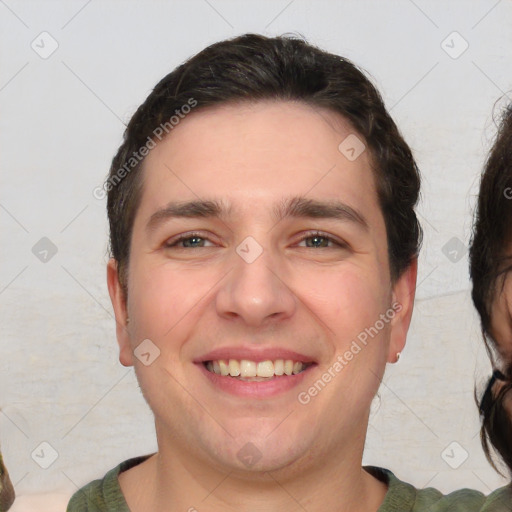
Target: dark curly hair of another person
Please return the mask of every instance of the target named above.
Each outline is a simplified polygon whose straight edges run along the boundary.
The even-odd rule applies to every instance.
[[[487,388],[479,400],[479,407],[482,420],[481,439],[484,450],[493,467],[498,470],[491,454],[491,445],[503,460],[512,474],[512,360],[506,360],[506,354],[511,354],[512,339],[500,339],[492,333],[493,304],[500,295],[508,278],[512,278],[512,256],[510,249],[512,242],[512,104],[503,115],[494,144],[487,159],[482,176],[470,250],[470,274],[472,282],[472,298],[481,320],[481,329],[488,353],[495,370],[488,382]],[[512,330],[512,317],[509,321]]]

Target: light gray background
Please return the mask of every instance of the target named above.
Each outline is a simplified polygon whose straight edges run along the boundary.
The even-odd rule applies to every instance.
[[[107,235],[105,202],[93,198],[92,190],[102,183],[122,136],[123,126],[157,81],[182,61],[213,42],[250,31],[271,35],[297,31],[319,46],[350,58],[369,71],[415,154],[423,175],[423,195],[420,211],[425,237],[420,263],[416,307],[408,343],[399,364],[389,367],[372,414],[364,463],[384,466],[418,487],[433,486],[447,492],[463,486],[488,492],[503,483],[485,460],[479,442],[479,421],[473,398],[474,382],[481,386],[490,371],[470,297],[467,254],[452,253],[455,263],[442,250],[454,236],[467,246],[480,169],[495,130],[492,115],[494,103],[512,88],[512,6],[510,1],[260,1],[193,0],[188,2],[36,1],[0,0],[0,142],[1,146],[0,227],[2,233],[0,279],[0,442],[18,494],[59,490],[72,491],[129,457],[156,450],[151,413],[143,400],[132,369],[123,368],[118,361],[112,312],[105,282]],[[59,251],[44,264],[31,250],[43,236],[54,242]],[[58,42],[58,49],[45,60],[31,48],[32,41],[47,52],[51,44],[45,31]],[[53,449],[59,456],[47,470],[39,467],[52,461]],[[456,469],[449,466],[461,461],[466,451],[469,458]],[[455,59],[465,43],[454,30],[470,45],[467,50]]]

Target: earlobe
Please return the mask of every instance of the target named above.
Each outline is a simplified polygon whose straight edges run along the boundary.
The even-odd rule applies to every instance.
[[[397,354],[400,354],[405,346],[407,334],[411,321],[415,297],[417,274],[417,258],[415,258],[408,267],[397,280],[393,287],[392,307],[396,313],[391,322],[391,329],[390,342],[387,361],[391,363],[398,362]]]
[[[133,366],[133,353],[131,347],[129,334],[127,326],[128,322],[127,309],[126,301],[123,289],[119,280],[117,262],[115,259],[111,258],[107,265],[107,283],[110,297],[114,311],[116,323],[116,335],[120,351],[119,358],[120,362],[125,366]]]

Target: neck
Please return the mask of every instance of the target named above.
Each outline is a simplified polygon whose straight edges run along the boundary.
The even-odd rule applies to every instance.
[[[184,448],[177,443],[166,443],[159,439],[159,452],[142,464],[137,474],[122,474],[119,480],[129,506],[134,512],[152,510],[170,512],[186,510],[192,512],[206,508],[213,512],[253,512],[257,511],[276,512],[284,509],[313,512],[324,512],[334,510],[338,512],[376,512],[385,497],[387,486],[363,470],[361,463],[364,441],[363,437],[345,446],[330,447],[329,451],[314,455],[310,453],[284,467],[269,471],[257,472],[215,467],[206,463],[201,453],[192,455],[189,447]]]

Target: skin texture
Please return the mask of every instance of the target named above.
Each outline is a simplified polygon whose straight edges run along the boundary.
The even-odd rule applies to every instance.
[[[490,332],[492,336],[497,342],[497,348],[501,359],[505,361],[512,361],[512,279],[509,271],[497,283],[497,293],[492,305]],[[511,416],[512,414],[512,398],[508,392],[504,403]],[[497,380],[493,388],[493,393],[497,395],[505,384],[503,381]]]
[[[498,349],[502,358],[507,361],[512,360],[512,331],[512,277],[510,272],[497,282],[497,288],[498,292],[492,305],[491,325],[490,328],[491,334],[498,343]]]
[[[377,510],[384,497],[387,487],[360,468],[370,406],[386,366],[403,348],[412,313],[416,276],[416,261],[393,286],[390,280],[385,223],[379,207],[368,150],[351,163],[337,148],[353,130],[340,116],[298,103],[262,102],[248,105],[225,105],[189,115],[149,154],[145,162],[142,200],[135,218],[128,271],[128,301],[123,295],[113,259],[109,263],[107,273],[109,289],[116,316],[121,363],[134,366],[142,391],[154,414],[159,452],[144,463],[122,474],[119,480],[131,510],[186,510],[195,506],[213,511],[302,510]],[[244,399],[216,390],[192,361],[215,348],[241,346],[286,348],[312,357],[317,363],[298,388],[268,399]],[[321,201],[338,200],[355,209],[366,219],[367,230],[353,221],[309,218],[285,218],[278,223],[271,213],[275,204],[294,195]],[[371,326],[398,301],[402,308],[308,405],[298,403],[297,392],[307,390],[346,351],[359,333]],[[218,199],[230,204],[232,212],[224,218],[169,219],[150,231],[145,228],[153,213],[174,200]],[[236,253],[237,246],[249,235],[264,249],[261,255],[250,265]],[[133,355],[134,349],[147,338],[159,348],[161,354],[147,367]],[[248,469],[236,454],[249,443],[258,448],[260,459]],[[169,247],[179,233],[200,232],[200,244]],[[316,248],[309,237],[316,229],[346,246],[320,240]]]
[[[39,494],[18,496],[9,512],[65,512],[71,496],[69,493],[48,493],[46,494]]]

